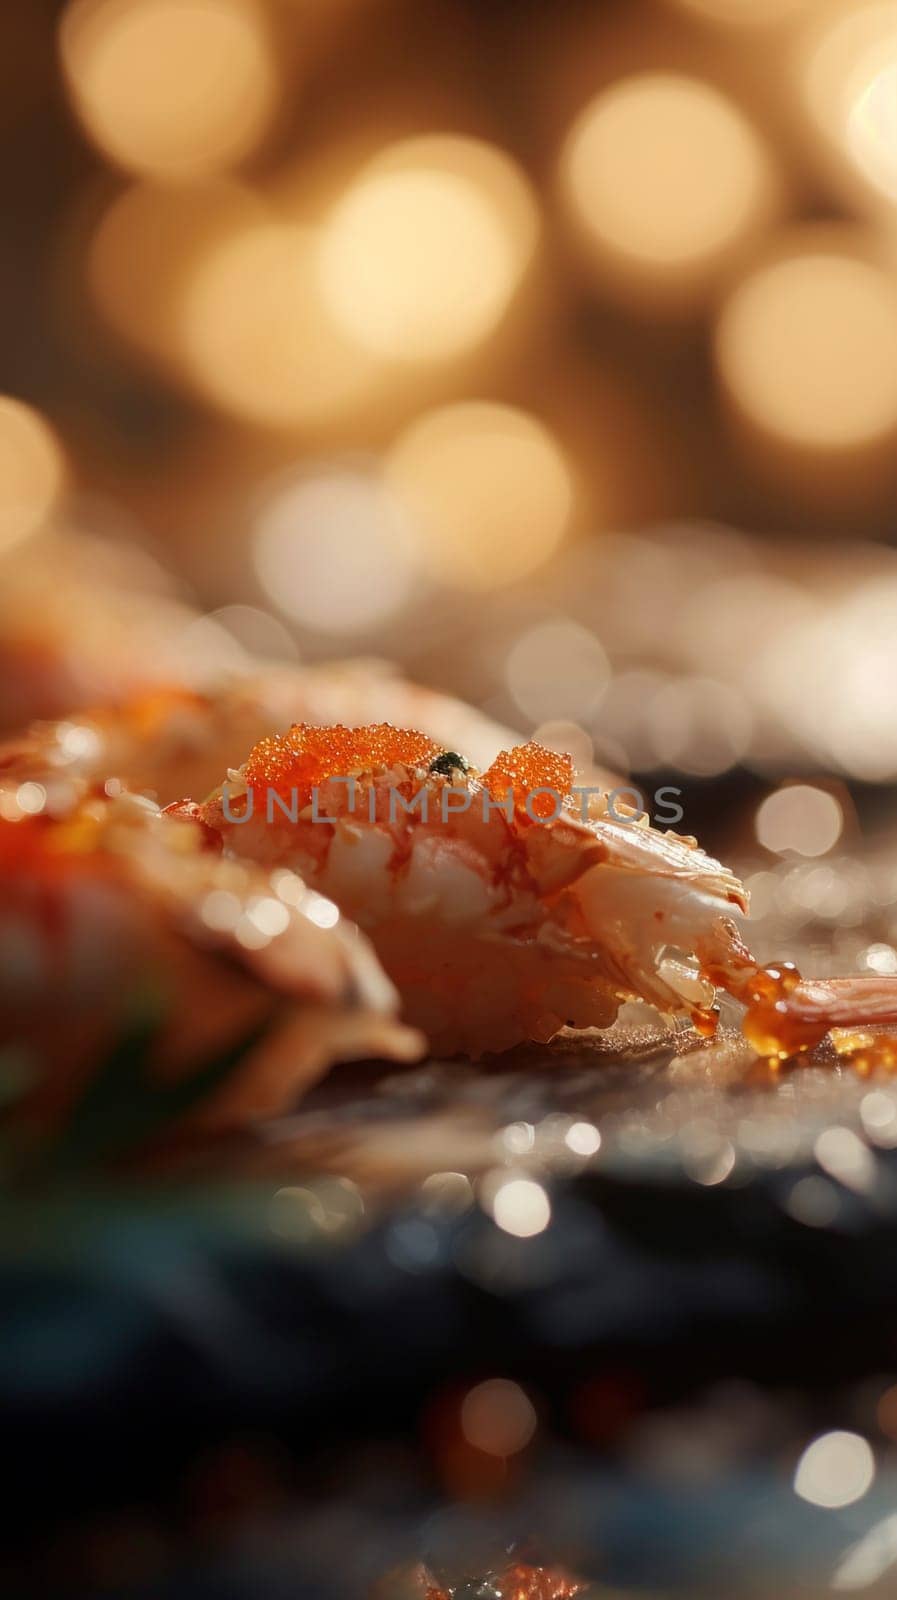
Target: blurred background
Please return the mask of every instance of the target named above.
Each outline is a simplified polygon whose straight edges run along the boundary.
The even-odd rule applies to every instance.
[[[19,0],[0,12],[0,724],[110,698],[173,633],[203,662],[379,656],[576,756],[683,790],[684,826],[738,861],[752,890],[758,955],[796,954],[808,970],[897,972],[897,551],[897,0]],[[656,1038],[618,1062],[525,1063],[518,1073],[436,1066],[380,1078],[342,1071],[260,1157],[259,1204],[168,1215],[155,1196],[61,1202],[47,1279],[24,1211],[0,1239],[7,1274],[33,1250],[0,1358],[0,1393],[20,1479],[16,1514],[43,1538],[46,1494],[69,1518],[41,1573],[63,1593],[148,1595],[496,1599],[481,1574],[531,1556],[521,1528],[603,1585],[588,1593],[734,1593],[736,1579],[757,1594],[892,1593],[897,1550],[896,1093],[831,1066],[726,1093],[725,1061],[655,1072]],[[467,1179],[496,1168],[518,1207],[503,1205]],[[501,1594],[563,1600],[547,1580]],[[315,1169],[304,1186],[281,1178],[303,1158]]]
[[[552,742],[642,775],[681,773],[704,823],[706,780],[790,778],[804,772],[874,786],[897,778],[897,728],[890,687],[897,668],[897,559],[889,545],[897,499],[897,11],[891,0],[513,0],[31,0],[0,15],[0,389],[0,540],[12,569],[49,516],[78,533],[148,546],[238,644],[264,655],[382,655]],[[788,806],[763,843],[788,835]],[[820,829],[837,825],[823,797]]]

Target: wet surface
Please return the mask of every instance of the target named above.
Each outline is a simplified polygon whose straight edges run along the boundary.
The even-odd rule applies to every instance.
[[[509,1166],[562,1181],[591,1170],[647,1181],[739,1186],[755,1175],[785,1171],[815,1162],[815,1146],[826,1130],[844,1128],[874,1154],[897,1146],[897,1078],[889,1049],[839,1050],[830,1038],[791,1062],[771,1063],[759,1056],[741,1033],[741,1009],[725,999],[719,1034],[709,1041],[684,1024],[668,1028],[648,1006],[626,1006],[617,1025],[606,1032],[568,1037],[474,1062],[458,1059],[405,1067],[366,1063],[338,1067],[308,1093],[292,1114],[256,1130],[249,1138],[179,1150],[175,1167],[183,1173],[222,1170],[263,1178],[304,1171],[346,1176],[367,1194],[392,1205],[410,1200],[432,1174],[457,1173],[475,1182],[496,1166]],[[752,944],[759,958],[774,964],[792,959],[805,974],[897,973],[897,867],[891,843],[883,841],[859,855],[845,853],[819,861],[744,861],[738,866],[753,895]]]
[[[432,1061],[409,1068],[366,1062],[332,1071],[288,1115],[237,1138],[187,1143],[146,1172],[97,1190],[22,1199],[0,1242],[10,1316],[0,1357],[0,1416],[18,1466],[17,1507],[23,1529],[37,1505],[87,1528],[71,1570],[94,1573],[97,1555],[137,1513],[165,1556],[159,1595],[290,1596],[290,1600],[408,1600],[433,1588],[455,1600],[499,1590],[509,1569],[547,1567],[581,1574],[590,1596],[803,1595],[853,1588],[889,1594],[897,1564],[897,1076],[883,1067],[860,1071],[829,1042],[789,1063],[764,1062],[741,1036],[733,1007],[712,1042],[633,1007],[615,1029],[480,1061]],[[763,886],[774,910],[758,924],[764,958],[785,950],[807,971],[865,970],[897,960],[877,877],[864,878],[855,921],[835,934],[791,905],[795,868],[784,867]],[[468,1403],[493,1383],[532,1420],[524,1444],[495,1446],[483,1425],[465,1434]],[[210,1560],[205,1519],[212,1515],[220,1553]],[[88,1430],[94,1449],[89,1467],[80,1442]]]
[[[656,1180],[690,1179],[709,1185],[810,1160],[820,1135],[832,1125],[846,1128],[871,1147],[886,1150],[897,1144],[897,1079],[889,1070],[858,1074],[828,1042],[788,1064],[762,1061],[736,1028],[723,1027],[712,1042],[685,1028],[675,1031],[641,1022],[587,1037],[567,1038],[480,1061],[431,1061],[409,1068],[365,1062],[336,1070],[306,1096],[294,1113],[258,1128],[249,1139],[181,1149],[174,1166],[181,1171],[212,1170],[230,1162],[244,1175],[263,1176],[292,1171],[342,1173],[370,1193],[396,1202],[409,1196],[432,1173],[460,1173],[473,1181],[497,1163],[564,1179],[591,1167]]]

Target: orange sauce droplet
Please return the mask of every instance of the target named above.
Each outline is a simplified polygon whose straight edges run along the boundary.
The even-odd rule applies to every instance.
[[[793,1015],[788,1009],[787,998],[801,981],[801,976],[794,963],[784,962],[767,966],[751,976],[749,988],[749,1005],[742,1025],[745,1036],[760,1054],[771,1060],[783,1061],[807,1051],[819,1043],[827,1031],[825,1024],[818,1021],[809,1021]]]
[[[718,1005],[713,1005],[707,1008],[695,1012],[692,1017],[692,1025],[695,1031],[702,1037],[706,1039],[713,1039],[717,1032],[720,1014],[720,1009]]]
[[[760,969],[753,977],[751,986],[753,999],[759,1002],[776,1002],[784,998],[794,990],[801,981],[801,974],[793,962],[781,962]]]

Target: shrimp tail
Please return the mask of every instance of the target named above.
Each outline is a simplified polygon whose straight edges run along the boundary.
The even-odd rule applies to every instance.
[[[778,966],[741,968],[720,985],[746,1006],[741,1030],[762,1056],[782,1060],[810,1051],[834,1029],[876,1029],[897,1026],[897,977],[871,974],[829,979],[803,979],[789,963]],[[713,975],[720,982],[719,970]]]
[[[757,965],[732,918],[716,918],[709,940],[699,947],[703,974],[746,1007],[742,1030],[762,1055],[782,1060],[814,1048],[833,1029],[877,1029],[897,1026],[897,976],[871,973],[828,979],[804,979],[790,963],[771,966]]]
[[[780,1003],[778,1037],[785,1043],[795,1043],[797,1048],[809,1048],[833,1029],[875,1029],[897,1026],[897,979],[892,975],[863,974],[850,977],[820,980],[804,980]],[[745,1022],[745,1031],[749,1038],[757,1021],[762,1026],[764,1015],[748,1012]]]

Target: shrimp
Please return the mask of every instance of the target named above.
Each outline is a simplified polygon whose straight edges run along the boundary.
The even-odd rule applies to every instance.
[[[26,1149],[86,1139],[91,1155],[186,1126],[221,1132],[279,1112],[335,1062],[370,1056],[409,1060],[419,1057],[424,1041],[396,1019],[398,998],[365,939],[325,900],[288,872],[225,860],[197,822],[165,817],[149,802],[125,793],[110,799],[76,797],[64,816],[41,814],[0,821],[0,943],[7,955],[0,969],[3,1056],[22,1092],[4,1107]]]
[[[0,729],[11,733],[36,719],[61,717],[81,705],[115,705],[124,695],[167,684],[206,687],[214,683],[234,659],[223,630],[197,630],[198,613],[151,557],[134,544],[63,530],[49,530],[0,555]]]
[[[271,731],[284,731],[297,720],[320,725],[390,721],[419,725],[438,743],[464,749],[483,768],[517,735],[460,701],[408,681],[379,662],[347,662],[308,668],[284,665],[234,679],[214,689],[199,690],[184,684],[161,684],[129,694],[118,703],[74,712],[60,720],[35,723],[28,731],[0,744],[0,787],[13,791],[17,783],[38,782],[50,797],[64,797],[75,788],[117,785],[148,795],[164,806],[185,795],[205,796],[217,785],[235,749],[248,749]],[[591,774],[591,781],[611,785],[613,778],[604,772]]]
[[[196,813],[221,841],[227,856],[289,867],[330,898],[370,935],[385,969],[401,992],[405,1015],[439,1053],[481,1055],[527,1041],[548,1041],[563,1028],[607,1028],[626,999],[643,999],[673,1017],[686,1017],[706,1036],[715,1028],[718,987],[746,1005],[745,1032],[763,1053],[783,1057],[815,1045],[832,1025],[871,1019],[897,1021],[897,985],[876,977],[804,984],[792,969],[760,967],[743,940],[748,897],[737,877],[689,838],[662,831],[598,790],[575,786],[572,761],[532,743],[501,753],[482,774],[422,733],[378,725],[353,729],[298,726],[257,743],[243,766]]]
[[[201,616],[150,557],[140,549],[81,534],[53,530],[0,557],[0,727],[12,741],[0,751],[0,764],[19,767],[34,781],[87,778],[101,784],[112,778],[165,804],[185,794],[204,795],[217,783],[235,749],[247,749],[271,731],[285,731],[295,722],[360,725],[383,721],[422,728],[441,744],[465,750],[482,768],[518,736],[455,698],[406,680],[391,663],[378,659],[357,659],[313,665],[257,660],[212,618]]]

